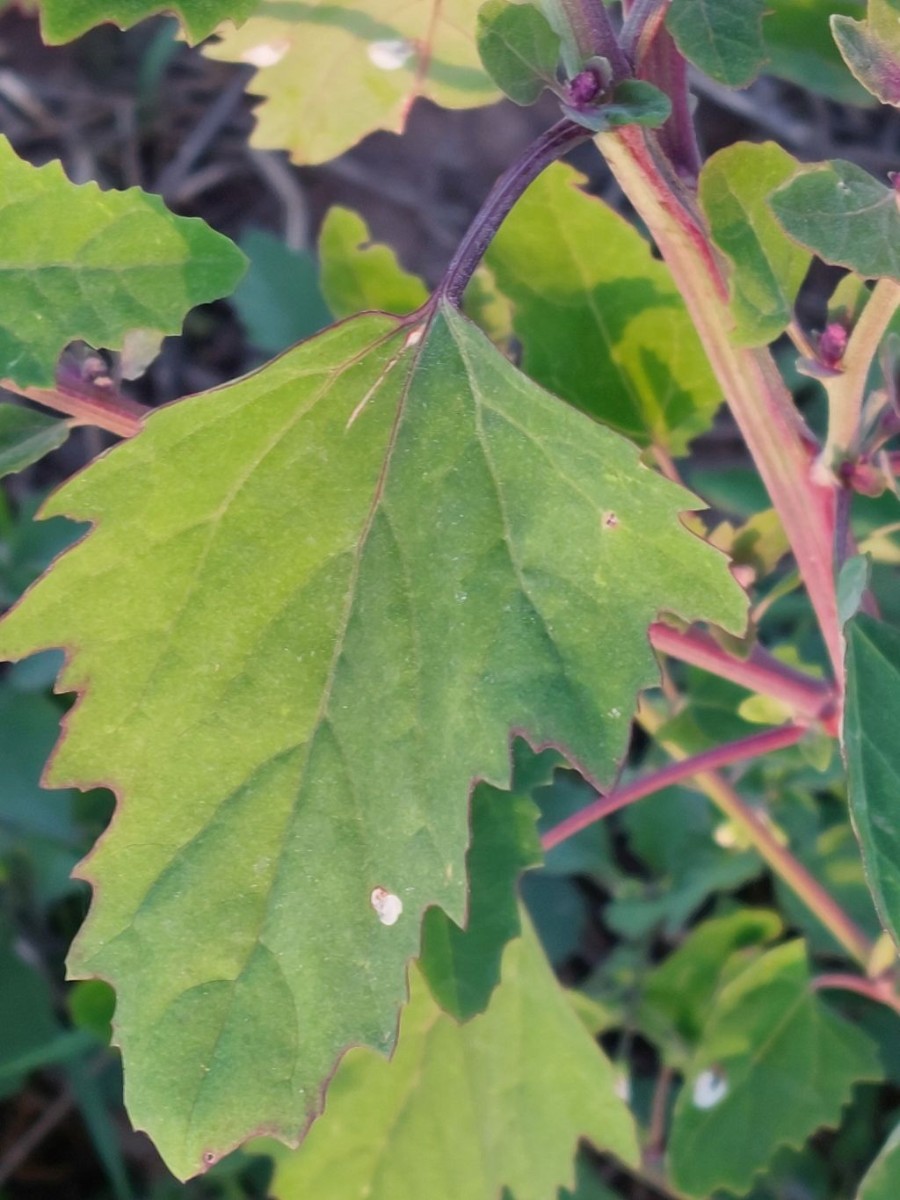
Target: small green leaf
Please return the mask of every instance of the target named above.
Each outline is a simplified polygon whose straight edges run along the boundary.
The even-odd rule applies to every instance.
[[[799,163],[773,142],[760,144],[738,143],[716,153],[704,164],[699,185],[700,202],[708,219],[713,239],[732,262],[731,304],[736,323],[735,339],[739,345],[766,345],[780,335],[792,319],[794,303],[812,257],[784,234],[767,204],[769,193],[796,173]]]
[[[278,353],[330,324],[332,316],[321,293],[317,266],[310,252],[292,250],[279,238],[261,229],[251,229],[241,238],[240,245],[249,260],[249,268],[234,293],[232,302],[252,342],[259,350],[272,354]]]
[[[849,69],[862,86],[883,103],[900,107],[900,4],[895,0],[869,0],[866,21],[858,21],[837,13],[831,17],[831,26],[836,43]]]
[[[789,236],[830,264],[848,267],[866,278],[887,277],[900,280],[900,214],[897,188],[884,185],[861,168],[842,159],[806,169],[770,197],[770,204],[780,223]]]
[[[54,418],[19,405],[0,403],[0,477],[17,472],[39,460],[65,442],[70,431],[68,421]]]
[[[765,10],[765,0],[680,0],[672,0],[666,19],[667,26],[682,54],[711,78],[730,87],[746,87],[757,76],[766,59],[762,20]]]
[[[514,3],[509,0],[490,0],[479,10],[477,32],[479,53],[485,69],[505,94],[519,105],[532,105],[545,89],[556,84],[556,72],[561,50],[559,38],[540,11],[528,3]]]
[[[764,71],[823,95],[839,103],[872,105],[873,99],[850,74],[832,36],[829,20],[833,14],[858,16],[861,9],[860,0],[766,0],[766,15],[763,24],[763,32],[768,58]]]
[[[642,236],[605,203],[581,191],[582,176],[560,163],[547,170],[532,184],[500,229],[486,255],[500,290],[514,302],[514,329],[523,347],[523,368],[534,379],[564,399],[642,444],[658,443],[678,455],[692,438],[709,427],[722,397],[687,312],[665,265],[655,259]]]
[[[545,1200],[572,1179],[575,1145],[581,1136],[632,1164],[638,1157],[632,1118],[616,1094],[614,1071],[583,1026],[556,981],[524,916],[522,937],[510,944],[503,955],[502,978],[486,1012],[462,1026],[439,1010],[415,967],[412,972],[410,1002],[402,1014],[398,1046],[390,1063],[369,1049],[350,1050],[330,1086],[327,1109],[297,1153],[262,1144],[276,1159],[275,1175],[269,1189],[275,1200],[343,1200],[360,1194],[376,1200],[497,1200],[505,1185],[517,1200]]]
[[[675,1108],[669,1148],[672,1179],[678,1189],[693,1197],[707,1197],[716,1187],[743,1194],[780,1145],[800,1145],[820,1126],[837,1124],[854,1082],[878,1079],[881,1074],[872,1042],[856,1028],[833,1014],[812,989],[803,944],[795,940],[766,953],[723,988],[716,999]]]
[[[595,132],[600,132],[613,128],[636,124],[655,128],[664,123],[671,114],[671,102],[666,94],[653,85],[645,81],[632,79],[618,83],[609,101],[593,106],[578,107],[563,105],[564,112],[574,121]]]
[[[900,1193],[900,1124],[894,1129],[861,1182],[855,1200],[895,1200]]]
[[[50,43],[59,43],[71,40],[95,25],[105,22],[112,22],[125,29],[148,17],[163,12],[171,12],[178,16],[192,42],[196,43],[205,38],[222,22],[231,21],[236,24],[245,20],[258,5],[258,0],[39,0],[43,37]]]
[[[231,292],[244,268],[244,256],[226,239],[195,218],[180,218],[168,212],[159,197],[135,190],[101,192],[95,183],[76,186],[67,180],[58,161],[37,169],[19,159],[4,138],[0,138],[0,371],[21,385],[52,386],[58,356],[67,343],[80,339],[96,347],[120,349],[130,329],[177,333],[187,309]]]
[[[335,206],[329,209],[320,233],[319,248],[322,292],[333,314],[341,318],[368,311],[384,311],[403,316],[419,308],[427,299],[427,290],[419,278],[401,268],[390,247],[372,241],[366,224],[359,215],[346,208]]]
[[[557,744],[592,778],[609,781],[626,744],[635,693],[657,676],[645,629],[660,608],[741,629],[747,602],[721,555],[687,532],[677,514],[696,500],[639,464],[636,448],[545,393],[520,373],[463,317],[442,307],[416,326],[372,314],[336,326],[234,384],[157,411],[142,430],[57,491],[46,512],[75,512],[97,525],[3,621],[2,652],[16,658],[50,646],[73,646],[59,687],[83,692],[49,772],[51,782],[113,780],[121,797],[115,820],[85,866],[96,887],[92,911],[71,955],[71,975],[104,977],[116,987],[129,1109],[179,1174],[195,1173],[262,1125],[290,1142],[319,1110],[323,1085],[349,1044],[392,1047],[407,961],[419,949],[420,915],[432,904],[464,922],[469,799],[473,780],[506,783],[513,728],[540,744]]]
[[[900,822],[896,801],[900,791],[900,740],[896,734],[900,720],[900,632],[860,612],[845,626],[847,686],[843,733],[844,751],[848,767],[851,814],[865,865],[869,887],[885,928],[900,946]]]
[[[855,615],[859,608],[869,583],[871,572],[871,561],[865,553],[852,556],[843,563],[837,580],[837,602],[839,623],[843,625]]]
[[[204,53],[213,59],[250,64],[258,69],[249,91],[264,98],[255,111],[257,122],[251,142],[263,148],[286,149],[296,163],[320,163],[335,158],[374,129],[402,130],[413,102],[422,95],[447,108],[466,108],[497,100],[499,91],[481,66],[475,41],[476,14],[483,0],[413,0],[399,5],[396,0],[348,0],[344,3],[299,3],[295,0],[265,0],[238,30],[221,29],[218,41],[204,46]]]

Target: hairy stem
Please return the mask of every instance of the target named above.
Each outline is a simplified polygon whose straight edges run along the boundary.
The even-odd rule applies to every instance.
[[[810,723],[818,720],[828,722],[835,709],[834,689],[825,682],[817,680],[781,663],[758,644],[747,658],[742,659],[728,653],[708,635],[695,630],[682,632],[662,623],[656,623],[650,626],[650,640],[654,649],[754,691],[781,701],[792,709],[795,719],[802,723]]]
[[[667,167],[650,136],[635,127],[598,135],[596,141],[623,190],[647,226],[670,270],[689,310],[712,367],[784,527],[809,594],[837,679],[842,681],[843,665],[833,572],[834,488],[813,478],[816,447],[800,417],[768,350],[736,347],[732,341],[727,282],[691,195]]]
[[[803,726],[789,724],[784,726],[730,742],[655,770],[642,778],[600,797],[547,831],[541,838],[543,850],[548,850],[597,821],[642,798],[703,772],[749,759],[795,744],[807,733]]]
[[[589,139],[592,135],[581,126],[564,118],[535,140],[519,160],[504,172],[495,183],[459,245],[430,303],[445,300],[455,307],[459,307],[467,284],[504,219],[527,188],[548,166],[563,156],[575,146]]]
[[[76,418],[78,423],[96,426],[124,438],[133,436],[141,430],[144,419],[152,409],[117,394],[101,394],[95,389],[82,391],[63,386],[51,389],[20,387],[12,381],[3,379],[0,384],[5,389],[40,405]]]
[[[869,373],[887,329],[900,304],[900,284],[890,279],[882,279],[875,285],[851,334],[841,361],[841,374],[823,381],[829,400],[829,422],[827,442],[822,455],[823,464],[835,471],[843,461],[854,459],[860,453],[861,417]]]

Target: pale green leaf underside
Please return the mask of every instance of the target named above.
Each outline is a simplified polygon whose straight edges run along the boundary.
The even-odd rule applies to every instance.
[[[842,160],[835,160],[805,170],[773,194],[769,202],[782,227],[791,238],[813,251],[825,262],[850,268],[866,278],[887,277],[900,280],[900,214],[897,190],[884,184],[856,165]]]
[[[412,971],[411,1002],[402,1015],[397,1051],[391,1063],[369,1050],[351,1050],[330,1086],[326,1111],[298,1152],[264,1145],[277,1159],[270,1190],[275,1200],[341,1200],[364,1195],[374,1200],[498,1200],[505,1185],[518,1200],[553,1200],[559,1186],[572,1183],[576,1142],[581,1137],[634,1163],[637,1150],[632,1118],[616,1094],[614,1071],[577,1017],[557,983],[530,926],[523,919],[523,936],[509,944],[504,954],[501,981],[485,1014],[460,1026],[437,1006],[417,971]]]
[[[159,13],[172,13],[180,19],[192,42],[197,42],[209,35],[221,22],[229,20],[239,23],[249,16],[257,4],[257,0],[39,0],[42,32],[48,43],[60,43],[73,39],[93,26],[106,22],[112,22],[122,28],[127,28],[146,18]]]
[[[35,462],[64,443],[69,435],[69,423],[17,405],[0,403],[0,476],[18,472]]]
[[[612,209],[577,186],[584,178],[561,163],[545,171],[519,201],[491,244],[486,258],[501,291],[514,302],[514,328],[523,348],[523,369],[543,386],[641,443],[655,442],[676,453],[683,452],[690,439],[709,427],[722,397],[683,303],[664,264],[653,259],[648,243]]]
[[[781,1144],[800,1146],[819,1126],[835,1125],[856,1081],[881,1077],[872,1042],[857,1029],[833,1014],[812,989],[802,941],[794,941],[767,952],[722,989],[708,1018],[700,1046],[689,1069],[675,1109],[669,1149],[672,1179],[678,1189],[690,1196],[705,1197],[720,1187],[742,1195]]]
[[[700,199],[715,242],[732,262],[731,305],[736,324],[735,339],[741,345],[764,345],[778,337],[792,320],[794,303],[812,256],[785,236],[767,203],[769,194],[793,175],[800,164],[773,142],[760,144],[738,143],[720,151],[705,162],[699,184]]]
[[[862,851],[868,884],[884,926],[900,945],[900,746],[896,735],[900,718],[900,633],[864,614],[859,614],[846,625],[847,653],[847,690],[843,734],[849,781],[851,816]]]
[[[732,87],[746,87],[757,76],[765,61],[766,53],[762,30],[765,0],[681,0],[672,0],[666,19],[667,26],[682,53],[703,72],[719,82]]]
[[[176,1174],[186,1175],[263,1128],[290,1141],[319,1108],[321,1086],[344,1049],[357,1042],[385,1050],[392,1046],[407,960],[418,951],[420,914],[433,903],[463,921],[469,789],[475,777],[502,784],[509,778],[509,730],[563,745],[592,776],[607,782],[624,750],[635,692],[656,677],[645,629],[661,608],[741,628],[745,601],[720,555],[686,532],[676,514],[693,499],[638,463],[635,448],[549,396],[516,371],[466,320],[448,310],[415,329],[375,315],[339,325],[231,386],[151,415],[144,430],[66,486],[47,508],[97,522],[96,530],[33,589],[0,629],[0,651],[15,658],[53,644],[73,648],[61,686],[84,692],[50,772],[54,781],[108,782],[122,798],[113,827],[90,858],[86,872],[97,888],[91,915],[70,959],[75,975],[101,975],[115,984],[130,1114],[154,1139]],[[379,923],[369,897],[380,886],[402,898],[404,913],[393,927]]]
[[[836,14],[831,17],[831,26],[834,38],[847,65],[854,76],[871,94],[884,103],[900,107],[900,4],[895,0],[868,0],[866,21],[856,21],[845,15]]]
[[[287,150],[296,162],[317,163],[336,157],[374,129],[402,130],[412,101],[423,95],[448,108],[474,107],[498,99],[500,94],[481,66],[475,43],[476,19],[481,0],[387,0],[261,0],[250,19],[238,30],[222,29],[220,41],[204,49],[211,58],[249,63],[259,69],[248,90],[265,98],[256,110],[257,124],[252,140],[257,146]]]
[[[0,137],[0,373],[23,385],[53,385],[56,360],[67,343],[81,339],[96,347],[120,349],[129,330],[142,329],[177,334],[189,308],[229,293],[243,272],[244,256],[226,239],[197,219],[178,217],[168,212],[159,197],[136,190],[103,192],[93,182],[78,187],[66,180],[59,162],[36,168],[18,158],[6,140]]]

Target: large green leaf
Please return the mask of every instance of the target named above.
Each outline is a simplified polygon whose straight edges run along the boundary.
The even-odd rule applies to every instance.
[[[858,21],[838,13],[831,17],[831,25],[835,40],[846,63],[856,79],[872,94],[883,103],[900,106],[900,3],[896,0],[869,0],[866,21]]]
[[[862,851],[868,883],[883,924],[900,945],[900,745],[896,736],[900,714],[900,632],[864,614],[859,614],[846,624],[847,674],[843,738],[849,778],[851,816]]]
[[[528,924],[504,953],[501,982],[486,1013],[461,1026],[437,1007],[417,971],[412,972],[410,1004],[403,1014],[396,1053],[390,1064],[371,1050],[353,1050],[346,1056],[330,1088],[326,1110],[301,1149],[292,1153],[275,1146],[276,1168],[270,1191],[277,1200],[342,1200],[363,1194],[374,1200],[498,1200],[504,1184],[518,1200],[550,1200],[558,1186],[572,1182],[575,1145],[581,1136],[633,1163],[638,1151],[631,1116],[615,1092],[614,1070],[588,1035],[555,979]]]
[[[690,1196],[705,1197],[717,1187],[743,1194],[781,1144],[799,1145],[821,1125],[835,1125],[856,1081],[881,1077],[873,1045],[863,1033],[829,1011],[810,986],[810,978],[802,942],[794,940],[765,954],[722,989],[713,1008],[675,1109],[669,1148],[672,1178],[677,1188]]]
[[[55,494],[47,509],[94,521],[97,527],[33,589],[0,629],[0,651],[15,658],[53,644],[73,648],[60,686],[83,693],[49,773],[51,781],[111,781],[121,797],[114,824],[85,868],[96,889],[92,913],[71,957],[73,974],[105,976],[118,990],[117,1022],[132,1118],[150,1131],[175,1172],[186,1176],[262,1127],[290,1142],[319,1108],[321,1087],[344,1048],[357,1041],[386,1051],[393,1043],[406,962],[419,948],[419,914],[432,903],[463,921],[469,792],[473,779],[506,782],[511,728],[539,743],[560,743],[589,776],[608,782],[624,749],[635,692],[656,676],[645,629],[660,607],[740,628],[746,602],[721,557],[681,526],[677,512],[694,500],[638,463],[636,448],[549,396],[519,373],[461,316],[444,308],[416,326],[372,314],[338,325],[240,382],[153,413],[143,430]]]
[[[256,145],[287,150],[296,162],[317,163],[334,158],[376,128],[401,131],[413,101],[423,95],[450,109],[480,105],[498,98],[499,92],[482,68],[475,44],[476,16],[482,0],[386,0],[261,0],[250,19],[238,30],[222,29],[220,41],[204,49],[211,58],[249,63],[259,70],[249,90],[265,98],[257,110]]]
[[[770,204],[780,223],[789,236],[821,257],[825,262],[850,268],[866,278],[887,277],[900,280],[900,213],[897,202],[898,193],[895,187],[887,186],[856,165],[841,159],[807,168],[771,196]]]
[[[17,472],[36,462],[65,442],[70,430],[70,423],[18,405],[2,403],[0,407],[0,476]]]
[[[178,16],[192,41],[196,42],[206,37],[223,21],[242,22],[257,6],[258,0],[39,0],[42,33],[49,43],[59,43],[73,39],[93,26],[105,22],[112,22],[123,28],[127,28],[152,15],[162,12],[170,12]]]
[[[895,1200],[900,1192],[900,1126],[896,1126],[892,1133],[867,1172],[860,1184],[856,1200]]]
[[[775,143],[752,144],[739,142],[718,152],[705,163],[700,180],[700,197],[715,242],[731,261],[733,268],[731,283],[731,305],[736,324],[735,339],[742,345],[768,344],[781,334],[792,318],[794,302],[812,257],[784,234],[766,202],[769,193],[796,173],[799,163]]]
[[[579,188],[584,178],[565,165],[555,165],[541,175],[520,200],[491,245],[486,258],[503,293],[515,303],[514,327],[523,347],[523,367],[534,379],[570,402],[641,443],[657,442],[676,452],[683,451],[688,441],[709,426],[722,398],[689,317],[665,265],[653,258],[648,243],[617,213]]]
[[[102,192],[93,182],[77,187],[67,180],[58,161],[37,169],[19,159],[4,138],[0,138],[0,371],[21,385],[52,385],[57,357],[66,344],[79,338],[97,347],[121,348],[126,334],[136,328],[176,334],[187,309],[230,292],[243,270],[243,255],[227,240],[200,221],[171,215],[158,197],[133,189],[123,192]]]
[[[710,77],[731,87],[743,87],[752,82],[765,62],[766,54],[762,31],[762,20],[765,10],[765,0],[741,0],[740,4],[732,0],[672,0],[665,21],[682,54]]]

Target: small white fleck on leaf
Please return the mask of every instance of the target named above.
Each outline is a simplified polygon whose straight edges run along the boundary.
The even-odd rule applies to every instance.
[[[281,61],[290,48],[290,43],[284,40],[273,43],[262,43],[248,49],[241,54],[241,60],[259,68],[272,67]]]
[[[718,1104],[728,1093],[728,1083],[725,1074],[718,1069],[712,1068],[702,1072],[695,1081],[692,1096],[694,1105],[698,1108],[706,1110],[711,1108]]]
[[[399,896],[382,887],[375,887],[371,893],[370,902],[380,922],[388,927],[396,923],[403,911],[403,903]]]
[[[415,52],[415,47],[410,41],[400,39],[372,42],[367,49],[367,53],[372,64],[380,69],[390,71],[402,68]]]

